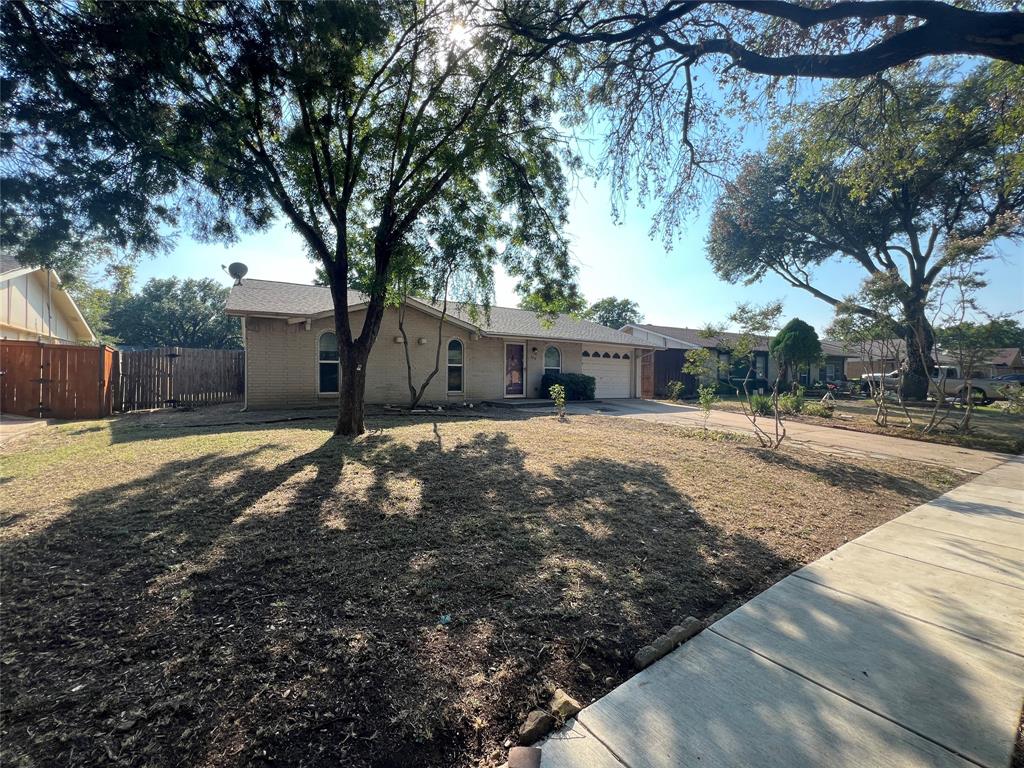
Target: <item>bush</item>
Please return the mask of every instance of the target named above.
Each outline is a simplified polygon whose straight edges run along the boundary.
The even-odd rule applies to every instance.
[[[683,399],[686,393],[686,386],[684,382],[676,380],[670,380],[667,385],[667,392],[669,399],[677,401]]]
[[[564,387],[566,400],[570,401],[579,400],[594,400],[596,381],[594,377],[581,374],[568,373],[552,374],[543,375],[541,386],[541,390],[550,397],[551,387],[557,385]]]
[[[750,399],[750,404],[753,412],[760,416],[771,416],[773,413],[773,408],[772,397],[769,395],[753,394]]]
[[[787,393],[779,396],[779,409],[782,414],[793,415],[801,413],[804,407],[804,388],[798,387],[795,392]]]
[[[814,416],[824,418],[832,418],[835,409],[827,403],[815,402],[803,404],[802,411],[803,415]]]

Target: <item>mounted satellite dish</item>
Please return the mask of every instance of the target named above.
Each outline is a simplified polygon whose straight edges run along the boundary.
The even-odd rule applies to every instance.
[[[248,270],[247,266],[243,263],[239,262],[233,262],[228,267],[228,273],[235,281],[235,285],[240,285]]]

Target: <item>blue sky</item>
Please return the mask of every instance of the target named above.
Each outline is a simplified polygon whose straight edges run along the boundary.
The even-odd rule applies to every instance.
[[[655,324],[700,327],[710,322],[722,322],[739,301],[762,302],[778,298],[784,301],[786,319],[798,316],[822,331],[832,319],[831,307],[802,291],[787,287],[780,278],[771,277],[754,286],[730,285],[716,278],[703,253],[711,205],[710,199],[667,253],[659,239],[652,240],[648,234],[651,211],[627,206],[622,224],[613,223],[608,185],[585,178],[579,180],[570,213],[569,233],[582,291],[590,302],[608,296],[627,297],[637,302],[647,321]],[[182,233],[176,247],[167,255],[141,261],[136,275],[139,284],[152,277],[211,277],[227,285],[232,282],[220,266],[234,260],[248,264],[250,277],[304,283],[313,282],[315,267],[305,255],[300,239],[282,222],[269,231],[247,236],[231,246],[197,243]],[[991,312],[1012,312],[1024,309],[1024,247],[1003,243],[989,267],[989,286],[982,294],[983,305]],[[857,267],[840,263],[824,267],[817,273],[821,286],[842,295],[854,291],[864,275]],[[495,305],[514,306],[517,302],[513,281],[499,274],[496,284]]]

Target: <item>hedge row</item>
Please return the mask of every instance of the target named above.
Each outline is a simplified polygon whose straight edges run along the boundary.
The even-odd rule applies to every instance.
[[[545,396],[550,398],[550,387],[557,384],[562,385],[565,389],[567,400],[594,400],[596,381],[594,377],[581,374],[567,373],[553,374],[549,373],[542,376],[541,390]]]

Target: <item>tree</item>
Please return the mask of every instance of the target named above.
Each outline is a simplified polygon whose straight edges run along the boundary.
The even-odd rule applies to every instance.
[[[577,315],[581,315],[586,312],[587,306],[585,298],[573,288],[572,290],[538,290],[530,293],[522,298],[518,304],[519,308],[529,310],[541,315],[551,315],[561,313]]]
[[[952,326],[936,327],[935,332],[936,342],[944,348],[948,348],[952,339],[967,337],[986,338],[986,343],[991,349],[1010,348],[1024,348],[1024,328],[1019,321],[1011,317],[992,317],[983,322],[973,321],[965,321]]]
[[[817,333],[813,327],[798,318],[792,318],[769,343],[769,351],[785,373],[784,377],[790,381],[790,371],[796,372],[802,366],[811,366],[819,362],[822,356],[822,348]]]
[[[109,263],[105,269],[105,276],[113,284],[108,288],[93,282],[81,274],[71,273],[63,276],[65,286],[99,341],[109,344],[115,344],[121,341],[114,333],[109,324],[108,315],[117,302],[127,299],[131,294],[131,286],[134,275],[134,266],[126,263]]]
[[[165,279],[155,278],[148,281],[139,293],[113,301],[105,317],[110,334],[128,346],[156,347],[173,346],[208,348],[241,348],[240,324],[237,319],[226,315],[224,309],[229,290],[209,278],[180,280],[177,276]]]
[[[856,92],[870,92],[901,66],[930,57],[977,56],[1024,64],[1024,16],[1010,0],[964,4],[892,0],[815,3],[792,0],[753,2],[745,0],[695,2],[630,0],[572,0],[522,6],[512,2],[507,13],[509,25],[524,35],[560,47],[577,62],[573,88],[565,98],[567,110],[576,109],[577,123],[587,126],[596,107],[607,130],[600,170],[610,173],[616,204],[634,194],[660,203],[654,222],[669,241],[683,219],[701,205],[709,186],[716,188],[732,171],[744,144],[741,126],[789,116],[789,102],[801,84],[816,78],[850,78]]]
[[[639,312],[639,308],[637,303],[627,299],[618,299],[614,297],[606,297],[591,305],[586,314],[587,318],[598,323],[618,330],[628,324],[636,324],[643,322],[643,315]]]
[[[795,128],[776,135],[766,151],[752,154],[716,202],[706,252],[720,278],[752,284],[770,273],[836,307],[845,299],[813,277],[814,267],[838,258],[860,266],[869,278],[885,277],[903,309],[898,335],[907,343],[910,369],[904,383],[907,396],[924,397],[933,338],[925,313],[931,287],[960,258],[984,255],[1000,236],[1018,240],[1024,233],[1020,213],[1024,205],[1024,69],[991,64],[959,82],[942,69],[901,73],[894,79],[893,90],[879,89],[871,99],[851,100],[851,85],[840,85],[825,95],[818,105],[832,101],[846,106],[834,109],[799,108],[794,114]],[[854,310],[871,317],[877,314],[872,307],[852,302]]]
[[[395,277],[394,253],[411,244],[425,255],[407,268],[428,270],[434,248],[457,248],[467,272],[483,276],[496,261],[518,280],[523,294],[542,287],[553,292],[572,277],[561,227],[566,217],[562,144],[552,124],[556,80],[546,48],[500,27],[488,7],[440,2],[300,2],[69,4],[12,0],[3,6],[4,105],[7,118],[4,213],[10,241],[23,251],[52,249],[54,241],[89,232],[148,251],[160,246],[162,227],[186,219],[199,237],[231,241],[240,230],[262,229],[282,214],[323,269],[332,293],[342,372],[336,434],[361,434],[367,364]],[[352,328],[347,310],[349,278],[360,271],[367,276],[368,303],[361,328]]]

